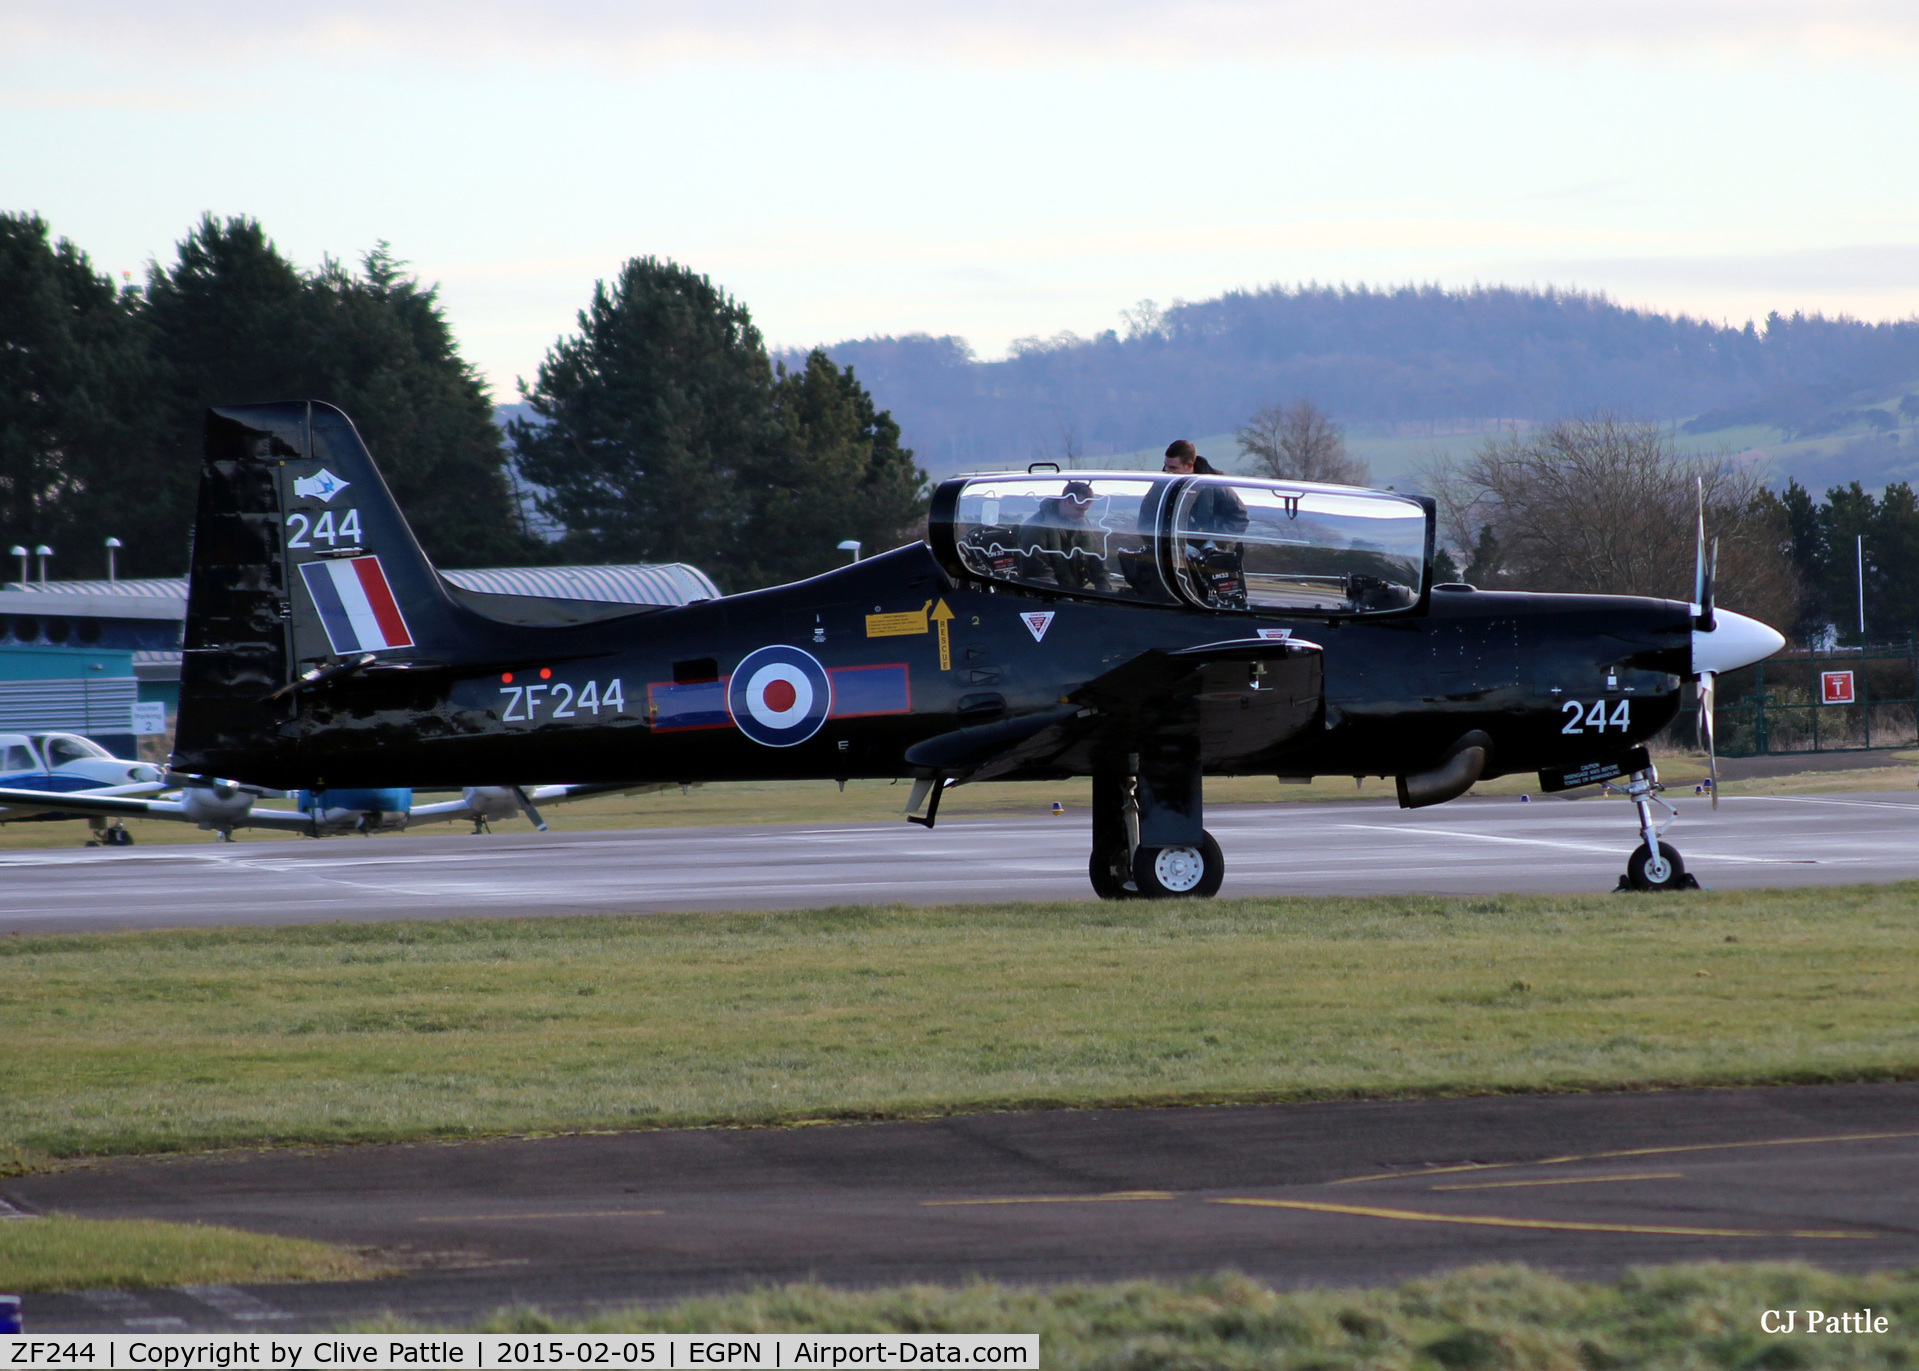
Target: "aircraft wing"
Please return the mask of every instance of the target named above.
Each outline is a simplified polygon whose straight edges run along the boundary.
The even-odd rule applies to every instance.
[[[11,813],[128,819],[148,819],[195,823],[203,822],[204,816],[190,813],[182,800],[142,798],[117,792],[131,790],[155,790],[151,785],[81,793],[56,795],[45,792],[0,788],[0,811]],[[250,827],[300,833],[312,831],[312,819],[304,812],[253,807],[246,815],[232,819],[231,827]]]
[[[74,793],[58,793],[39,790],[0,788],[0,812],[35,815],[69,813],[78,816],[98,815],[124,818],[165,817],[183,817],[179,801],[144,798],[167,788],[161,783],[146,783]]]
[[[1173,651],[1147,650],[1083,685],[1064,704],[1039,713],[957,730],[921,742],[908,749],[905,759],[918,773],[942,775],[961,781],[982,781],[1005,775],[1065,753],[1115,716],[1134,721],[1129,727],[1152,729],[1165,726],[1166,711],[1204,718],[1206,710],[1194,708],[1193,695],[1208,668],[1235,663],[1298,663],[1316,673],[1320,645],[1291,637],[1234,639]],[[1209,728],[1208,735],[1229,753],[1239,740]],[[1249,746],[1259,746],[1271,740],[1257,725]]]
[[[497,819],[520,808],[517,799],[507,799],[513,794],[510,787],[474,788],[481,795],[491,795],[494,803],[476,802],[475,792],[464,793],[460,799],[414,806],[409,813],[408,825],[482,817]],[[582,784],[557,784],[523,789],[520,793],[529,807],[550,803],[559,803],[609,794],[650,792],[666,788],[666,783],[603,782]]]
[[[1132,712],[1170,697],[1178,685],[1208,665],[1227,662],[1280,661],[1316,656],[1323,651],[1318,644],[1290,637],[1282,639],[1232,639],[1169,652],[1156,649],[1146,651],[1081,686],[1070,698],[1102,709]]]

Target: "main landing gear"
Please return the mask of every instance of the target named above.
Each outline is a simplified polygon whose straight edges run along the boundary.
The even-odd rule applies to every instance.
[[[89,847],[100,846],[130,846],[134,844],[134,836],[117,820],[109,826],[102,823],[92,825],[92,833],[85,845]]]
[[[1650,766],[1630,774],[1624,793],[1636,805],[1642,842],[1629,859],[1627,872],[1620,877],[1616,890],[1649,892],[1699,889],[1698,880],[1686,871],[1680,853],[1660,838],[1677,816],[1676,810],[1659,796],[1664,787],[1659,783],[1655,767]],[[1655,820],[1654,806],[1664,811],[1664,817]]]
[[[1137,755],[1128,758],[1128,770],[1094,776],[1093,845],[1088,874],[1095,892],[1102,899],[1210,897],[1218,892],[1224,877],[1224,859],[1216,840],[1201,827],[1203,813],[1200,778],[1196,766],[1158,775],[1140,774]]]

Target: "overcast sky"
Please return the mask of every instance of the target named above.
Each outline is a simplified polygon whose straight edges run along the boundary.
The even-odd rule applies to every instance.
[[[631,255],[664,254],[710,274],[749,305],[771,344],[800,346],[875,333],[959,333],[990,358],[1017,337],[1118,327],[1121,308],[1282,281],[1558,284],[1737,323],[1779,308],[1897,319],[1919,314],[1919,4],[1743,0],[1258,3],[1134,0],[921,0],[917,3],[529,4],[219,0],[168,5],[0,0],[0,208],[38,211],[107,269],[142,274],[203,211],[254,214],[295,261],[356,256],[381,238],[441,290],[463,346],[508,402],[601,279]]]

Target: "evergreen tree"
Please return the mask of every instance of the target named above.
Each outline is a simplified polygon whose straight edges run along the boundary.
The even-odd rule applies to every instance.
[[[1919,498],[1907,481],[1889,484],[1882,493],[1874,530],[1867,535],[1866,554],[1879,573],[1877,593],[1868,585],[1867,619],[1869,634],[1879,641],[1901,638],[1919,627]]]
[[[1488,584],[1501,575],[1503,559],[1498,539],[1490,522],[1480,527],[1464,577],[1467,582],[1477,585]]]
[[[541,508],[569,530],[563,545],[595,558],[694,562],[733,592],[825,572],[843,559],[837,543],[853,538],[875,552],[914,538],[925,509],[925,482],[890,415],[878,410],[856,377],[816,350],[795,370],[772,369],[748,310],[707,278],[675,263],[649,257],[629,260],[611,285],[598,282],[577,334],[551,348],[527,399],[538,418],[511,426],[523,473],[547,492]]]
[[[566,547],[592,559],[694,563],[731,588],[739,586],[735,532],[745,516],[736,477],[779,446],[779,425],[771,404],[772,370],[746,307],[693,271],[654,257],[634,257],[611,283],[596,282],[577,334],[551,347],[526,398],[540,421],[515,421],[511,431],[525,477],[546,490],[540,508],[566,527]]]
[[[37,216],[0,214],[0,535],[31,548],[46,543],[62,556],[54,568],[68,576],[100,576],[103,539],[136,534],[134,519],[152,479],[149,416],[140,403],[149,377],[147,355],[130,301],[68,241],[51,242],[47,224]]]
[[[422,288],[381,245],[366,257],[362,275],[331,261],[305,274],[283,257],[255,220],[205,217],[180,244],[176,264],[150,272],[145,308],[170,376],[163,448],[166,478],[155,491],[150,522],[159,530],[189,527],[207,406],[291,399],[319,399],[339,406],[354,420],[424,547],[437,563],[454,567],[518,562],[540,558],[544,547],[526,534],[506,474],[506,456],[484,385],[459,355],[433,288]],[[184,563],[184,538],[175,533],[169,569]],[[153,560],[143,538],[141,566]]]
[[[744,585],[737,532],[749,514],[738,479],[743,470],[759,471],[780,446],[783,433],[772,401],[773,373],[747,310],[704,277],[672,262],[648,257],[629,260],[613,283],[597,282],[589,307],[578,316],[579,333],[550,348],[532,388],[521,387],[539,421],[516,421],[510,428],[525,477],[546,490],[540,507],[568,529],[565,546],[594,559],[694,562],[731,590]]]
[[[1829,488],[1826,503],[1820,514],[1822,558],[1816,566],[1818,590],[1827,621],[1835,625],[1845,640],[1859,642],[1859,580],[1857,558],[1860,536],[1866,539],[1865,591],[1869,606],[1883,599],[1876,556],[1879,501],[1856,480],[1845,487]]]
[[[912,452],[899,446],[899,430],[889,414],[878,410],[850,367],[841,370],[819,349],[795,372],[780,367],[771,398],[780,427],[780,443],[764,459],[743,465],[738,476],[747,516],[737,531],[735,564],[745,585],[775,584],[821,573],[844,560],[837,543],[850,538],[860,542],[868,556],[917,538],[926,507],[924,474],[914,465]]]
[[[1820,508],[1808,490],[1790,478],[1786,491],[1778,498],[1788,533],[1788,552],[1794,571],[1803,590],[1797,636],[1803,638],[1830,620],[1827,591],[1824,582],[1826,551]]]

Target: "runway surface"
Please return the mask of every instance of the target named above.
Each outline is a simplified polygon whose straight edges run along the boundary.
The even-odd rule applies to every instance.
[[[562,834],[435,835],[0,853],[0,933],[221,924],[821,906],[848,903],[1088,899],[1086,819],[1035,817],[946,821],[931,831],[903,823],[679,828]],[[1499,798],[1401,812],[1389,801],[1216,807],[1207,818],[1227,857],[1224,896],[1266,894],[1597,892],[1611,890],[1638,838],[1631,809],[1620,801]],[[1727,797],[1717,812],[1692,795],[1676,799],[1682,818],[1667,835],[1705,886],[1729,888],[1919,879],[1919,792],[1875,792],[1794,797]]]
[[[1475,1263],[1522,1261],[1574,1275],[1608,1276],[1630,1265],[1705,1260],[1805,1260],[1844,1270],[1919,1264],[1919,1085],[1883,1085],[972,1116],[938,1121],[775,1130],[701,1130],[120,1161],[0,1182],[0,1199],[23,1211],[220,1223],[371,1248],[413,1268],[390,1281],[28,1296],[28,1330],[309,1329],[391,1311],[434,1327],[458,1327],[504,1305],[530,1304],[560,1313],[811,1278],[843,1287],[987,1277],[1017,1283],[1183,1276],[1233,1268],[1278,1285],[1381,1284]]]

